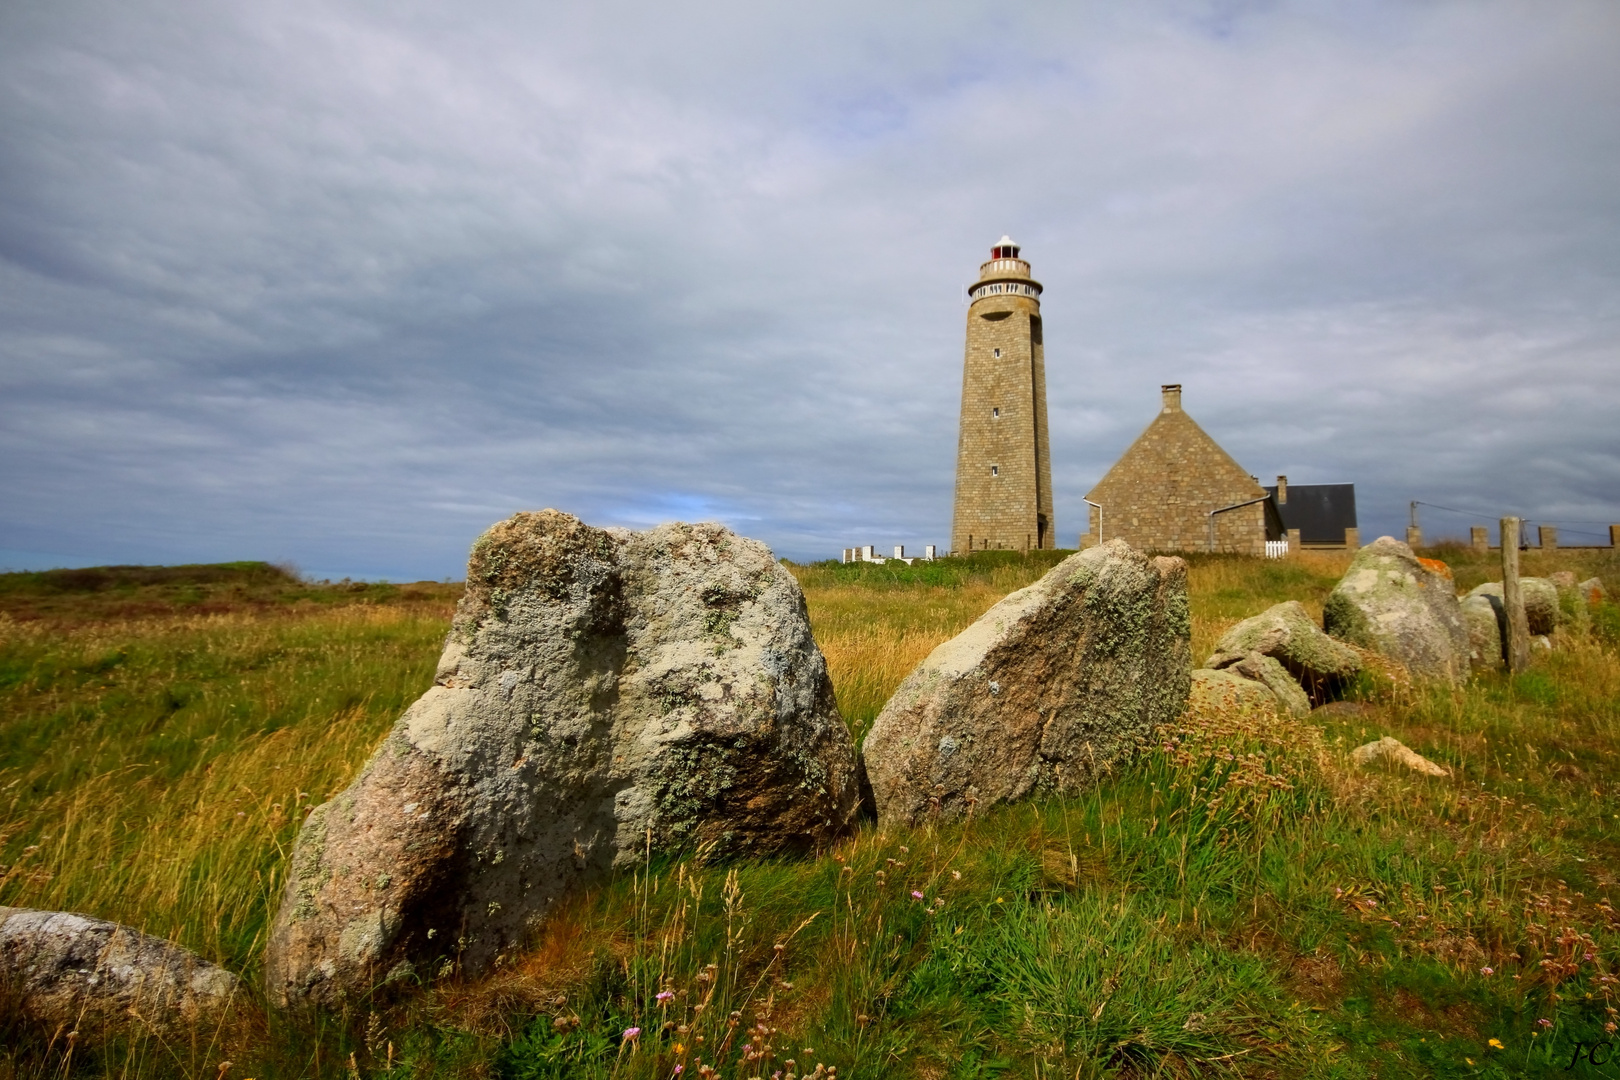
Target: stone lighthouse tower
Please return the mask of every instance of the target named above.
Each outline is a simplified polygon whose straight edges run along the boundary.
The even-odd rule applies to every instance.
[[[969,294],[958,456],[951,546],[953,551],[1056,548],[1049,450],[1040,295],[1043,287],[1030,276],[1030,264],[1019,257],[1020,247],[1005,235],[993,248]]]

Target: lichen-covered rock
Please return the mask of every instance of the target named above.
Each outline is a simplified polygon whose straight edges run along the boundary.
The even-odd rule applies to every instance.
[[[1594,606],[1607,600],[1607,592],[1602,582],[1598,577],[1594,576],[1581,582],[1577,586],[1589,606]]]
[[[1482,594],[1471,594],[1461,601],[1460,606],[1469,634],[1469,655],[1471,667],[1475,670],[1490,670],[1502,667],[1504,663],[1504,615],[1501,597]]]
[[[1292,674],[1313,702],[1320,703],[1328,698],[1334,690],[1360,671],[1361,660],[1354,650],[1324,633],[1299,601],[1287,601],[1233,626],[1221,638],[1205,666],[1211,669],[1220,669],[1237,663],[1252,653],[1259,653],[1276,659]]]
[[[1536,577],[1520,577],[1520,587],[1529,631],[1533,636],[1553,633],[1560,623],[1560,610],[1558,589],[1549,579]],[[1493,598],[1492,603],[1500,609],[1503,595],[1502,582],[1487,582],[1472,590],[1467,597],[1482,596]]]
[[[241,986],[236,976],[169,941],[153,937],[119,924],[74,913],[0,907],[0,984],[25,1018],[45,1029],[78,1030],[83,1041],[90,1041],[94,1034],[132,1028],[171,1037],[191,1029],[217,1026]]]
[[[409,708],[348,790],[313,811],[300,833],[267,958],[267,987],[276,1002],[334,1001],[390,979],[487,968],[555,902],[582,884],[653,854],[705,843],[723,852],[763,855],[812,849],[851,828],[859,799],[854,753],[796,582],[763,545],[715,525],[668,524],[643,533],[594,528],[550,510],[518,515],[491,528],[473,547],[462,599],[431,690]]]
[[[1244,677],[1264,684],[1272,693],[1286,712],[1293,717],[1303,717],[1309,714],[1312,706],[1309,698],[1295,678],[1276,658],[1255,651],[1231,666],[1230,670]]]
[[[1177,719],[1188,693],[1190,635],[1184,562],[1174,557],[1151,558],[1115,539],[1066,559],[1036,583],[1003,599],[962,634],[936,648],[905,680],[877,718],[863,745],[863,760],[881,824],[915,822],[932,813],[959,817],[971,802],[982,808],[1042,791],[1077,791],[1136,748],[1156,726]]]
[[[1231,667],[1222,669],[1197,669],[1191,672],[1190,690],[1186,710],[1190,715],[1209,715],[1253,712],[1284,713],[1286,708],[1274,693],[1262,682],[1245,677]]]
[[[1443,574],[1423,564],[1406,544],[1386,536],[1361,549],[1323,607],[1325,630],[1334,637],[1372,650],[1400,664],[1417,677],[1458,682],[1470,672],[1469,636],[1449,572]]]

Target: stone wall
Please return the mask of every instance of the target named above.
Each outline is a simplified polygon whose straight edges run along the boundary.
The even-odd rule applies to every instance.
[[[1205,551],[1208,543],[1208,514],[1211,510],[1266,496],[1265,489],[1181,409],[1179,386],[1165,386],[1161,412],[1086,498],[1102,506],[1101,527],[1103,541],[1120,538],[1138,549],[1164,551]],[[1255,504],[1215,516],[1215,550],[1260,555],[1268,538],[1264,503]],[[1089,537],[1094,543],[1098,532],[1098,511],[1092,507]]]

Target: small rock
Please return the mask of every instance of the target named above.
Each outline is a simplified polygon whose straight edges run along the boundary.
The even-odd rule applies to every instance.
[[[431,688],[407,710],[352,785],[309,815],[299,835],[267,955],[266,980],[273,1002],[337,1002],[414,973],[484,972],[555,903],[578,888],[653,855],[706,845],[721,854],[771,855],[812,850],[851,829],[860,799],[854,754],[797,582],[764,545],[712,524],[669,524],[641,533],[595,528],[551,510],[518,515],[491,528],[472,548],[465,591]]]
[[[1532,649],[1548,652],[1554,651],[1550,638],[1544,635],[1538,635],[1531,638],[1530,645]]]
[[[1381,760],[1400,765],[1410,770],[1434,777],[1447,777],[1451,775],[1448,769],[1418,754],[1393,737],[1387,736],[1356,748],[1351,753],[1352,761],[1359,767],[1365,767],[1376,761]]]
[[[24,1017],[45,1028],[78,1029],[83,1040],[118,1027],[131,1027],[170,1036],[217,1025],[240,988],[238,977],[169,941],[152,937],[120,924],[72,913],[0,906],[0,983],[7,987]]]
[[[1601,580],[1595,576],[1578,583],[1578,587],[1590,607],[1607,600],[1607,592]]]
[[[1231,666],[1230,670],[1264,684],[1276,697],[1287,713],[1295,717],[1303,717],[1311,713],[1310,699],[1291,673],[1274,657],[1255,652]]]
[[[1355,651],[1323,632],[1299,601],[1287,601],[1233,626],[1221,638],[1205,666],[1216,670],[1235,664],[1251,653],[1260,653],[1278,660],[1303,687],[1313,701],[1322,702],[1337,688],[1360,671],[1361,661]]]
[[[1265,683],[1239,675],[1233,668],[1205,669],[1192,670],[1187,712],[1192,715],[1259,712],[1279,714],[1286,712],[1286,707]]]
[[[1349,569],[1324,604],[1324,627],[1332,636],[1377,652],[1405,667],[1414,676],[1459,683],[1470,671],[1469,635],[1449,573],[1443,574],[1423,564],[1406,544],[1386,536],[1359,550]]]
[[[1116,539],[1067,558],[1036,583],[1006,597],[960,635],[940,645],[906,678],[874,723],[861,752],[881,824],[916,822],[936,812],[945,818],[961,816],[971,798],[981,809],[1043,791],[1078,791],[1138,747],[1155,727],[1178,718],[1188,694],[1189,636],[1185,563],[1174,557],[1149,557]]]

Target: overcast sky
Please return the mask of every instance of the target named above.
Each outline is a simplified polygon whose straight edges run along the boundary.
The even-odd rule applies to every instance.
[[[1043,285],[1057,526],[1068,546],[1084,525],[1082,497],[1155,414],[1161,382],[1182,382],[1188,412],[1258,477],[1356,484],[1364,538],[1402,528],[1409,499],[1562,523],[1567,542],[1620,518],[1620,7],[1596,2],[809,4],[14,1],[0,19],[0,567],[273,559],[322,577],[459,578],[471,539],[514,510],[556,506],[598,525],[717,519],[795,559],[834,557],[843,546],[948,543],[965,314],[963,289],[1004,231],[1019,241]],[[1427,533],[1461,535],[1478,519],[1424,510]]]

